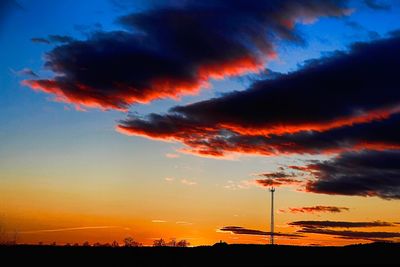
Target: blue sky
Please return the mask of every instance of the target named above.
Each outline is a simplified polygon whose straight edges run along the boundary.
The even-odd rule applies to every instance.
[[[36,37],[46,37],[50,34],[68,35],[78,39],[85,39],[91,30],[100,29],[106,31],[122,29],[115,22],[116,18],[125,13],[127,9],[131,11],[142,10],[146,8],[142,1],[121,1],[124,9],[107,0],[89,1],[61,1],[41,0],[37,1],[19,1],[21,8],[16,7],[9,10],[9,14],[2,27],[0,47],[1,55],[1,80],[0,103],[2,107],[0,118],[2,139],[7,141],[1,145],[6,147],[1,153],[9,153],[18,148],[9,146],[21,142],[21,134],[28,138],[35,135],[34,143],[46,147],[51,133],[65,137],[54,141],[61,146],[74,132],[79,137],[83,131],[92,138],[91,131],[103,131],[111,143],[117,134],[113,132],[115,121],[126,117],[123,113],[113,111],[105,112],[91,110],[83,113],[75,110],[69,105],[52,101],[52,96],[34,92],[20,85],[21,80],[28,78],[14,73],[26,68],[32,69],[41,77],[51,76],[51,73],[43,68],[43,58],[53,45],[34,43],[29,39]],[[316,23],[305,25],[298,25],[306,41],[306,45],[283,44],[278,47],[278,59],[269,63],[266,67],[276,72],[288,72],[296,70],[305,60],[319,57],[324,54],[337,50],[345,50],[350,43],[371,39],[370,32],[375,32],[382,36],[400,27],[400,22],[397,15],[400,11],[400,5],[395,5],[391,11],[377,11],[368,8],[353,0],[354,12],[346,19],[322,18]],[[212,88],[204,90],[197,96],[184,96],[178,104],[189,103],[219,95],[224,92],[245,89],[249,82],[246,78],[231,78],[230,80],[212,81]],[[130,111],[142,114],[153,112],[165,112],[170,107],[176,105],[175,100],[156,100],[150,104],[133,106]],[[151,142],[152,150],[171,145],[155,142]],[[139,147],[146,141],[129,138],[125,142],[136,142]],[[356,28],[347,25],[350,21],[356,23],[360,26]],[[28,129],[30,134],[26,136]]]

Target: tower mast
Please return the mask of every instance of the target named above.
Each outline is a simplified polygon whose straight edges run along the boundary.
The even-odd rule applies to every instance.
[[[270,228],[270,244],[273,245],[274,245],[274,196],[275,188],[273,187],[270,188],[271,196],[271,211]]]

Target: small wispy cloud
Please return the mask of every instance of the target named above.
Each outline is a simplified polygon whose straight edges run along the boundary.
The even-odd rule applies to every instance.
[[[19,76],[25,76],[38,77],[38,76],[32,69],[28,68],[24,68],[20,70],[15,70],[11,68],[10,69],[10,70],[14,75]]]
[[[185,179],[181,179],[181,182],[182,184],[190,186],[197,185],[197,182],[191,180]]]
[[[237,182],[230,180],[228,180],[226,185],[222,186],[226,189],[232,190],[243,189],[247,189],[251,187],[252,186],[256,185],[254,181],[246,180],[242,180]]]
[[[50,44],[50,41],[48,39],[40,37],[35,37],[31,38],[31,40],[34,44],[35,43]]]
[[[166,157],[172,159],[181,157],[179,156],[181,155],[174,153],[166,153],[165,155]]]
[[[165,223],[168,221],[163,220],[155,219],[150,222],[154,223]]]
[[[175,178],[173,177],[167,177],[163,179],[166,180],[164,181],[171,182],[175,180]]]
[[[176,221],[176,224],[181,225],[193,225],[193,223],[184,221]]]

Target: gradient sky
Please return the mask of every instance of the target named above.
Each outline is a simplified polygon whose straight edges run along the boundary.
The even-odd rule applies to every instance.
[[[324,58],[341,57],[336,51],[351,51],[350,46],[358,41],[370,44],[391,38],[389,33],[400,29],[400,6],[398,1],[331,1],[333,5],[337,2],[344,5],[341,15],[307,14],[302,18],[292,17],[294,25],[285,29],[301,37],[303,41],[294,41],[283,36],[272,41],[274,56],[269,55],[256,72],[251,69],[230,76],[225,73],[217,77],[211,75],[207,88],[188,94],[151,99],[145,103],[130,103],[125,111],[103,106],[92,107],[58,97],[54,94],[35,91],[24,80],[54,79],[54,72],[45,68],[46,54],[56,47],[63,47],[77,41],[58,42],[50,35],[64,36],[83,41],[90,39],[97,32],[130,31],[116,21],[119,17],[136,13],[152,14],[165,8],[191,10],[190,1],[67,0],[63,1],[41,0],[5,0],[0,5],[0,207],[1,219],[7,230],[18,232],[18,241],[22,243],[52,242],[69,243],[122,241],[124,237],[130,236],[147,245],[157,238],[187,239],[193,245],[213,244],[221,239],[229,243],[267,243],[268,239],[265,235],[242,234],[226,227],[233,226],[269,232],[269,189],[255,180],[282,182],[283,186],[276,185],[276,231],[285,234],[296,234],[302,236],[276,236],[277,244],[326,245],[338,245],[369,242],[382,239],[399,241],[400,221],[400,172],[395,174],[390,197],[381,192],[365,195],[324,191],[319,187],[313,190],[303,188],[310,175],[317,179],[337,176],[322,171],[324,166],[345,161],[347,155],[339,149],[329,153],[292,153],[280,152],[270,155],[247,152],[224,151],[223,155],[198,154],[193,151],[198,147],[183,144],[190,133],[186,128],[167,137],[154,136],[154,131],[160,131],[150,118],[141,116],[151,113],[165,115],[174,106],[184,106],[217,97],[223,98],[232,91],[248,91],[252,84],[263,79],[276,79],[274,73],[288,74],[308,68],[307,60],[318,59],[325,65]],[[298,221],[319,221],[344,222],[339,226],[309,228]],[[131,127],[128,135],[116,130],[117,124]],[[383,151],[397,153],[400,148],[392,143]],[[292,165],[309,167],[306,172],[289,169]],[[139,129],[140,119],[150,123],[149,129]],[[298,101],[308,105],[307,98],[312,97],[306,93]],[[387,232],[389,237],[380,234],[368,236],[367,232]],[[213,68],[218,72],[225,62],[218,62]],[[156,29],[147,34],[161,34],[164,29]],[[279,15],[290,20],[293,15],[284,13]],[[392,90],[400,89],[398,79]],[[243,110],[249,107],[244,104],[236,109]],[[377,146],[368,146],[368,154]],[[154,86],[155,95],[161,89]],[[283,120],[279,125],[289,127]],[[279,105],[285,108],[285,99]],[[312,1],[318,6],[322,1]],[[375,88],[377,96],[381,88]],[[374,180],[378,188],[380,180]],[[362,222],[355,226],[350,222]]]

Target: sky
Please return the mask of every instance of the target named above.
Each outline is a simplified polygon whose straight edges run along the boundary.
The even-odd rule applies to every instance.
[[[270,187],[275,186],[275,243],[280,244],[309,245],[341,245],[379,241],[400,241],[400,156],[399,123],[400,101],[398,73],[400,62],[400,3],[395,0],[303,0],[262,1],[94,0],[90,1],[2,0],[0,7],[0,222],[9,234],[16,232],[20,243],[109,243],[130,236],[145,245],[151,245],[155,239],[186,239],[193,245],[210,245],[216,242],[265,244],[269,242]]]

